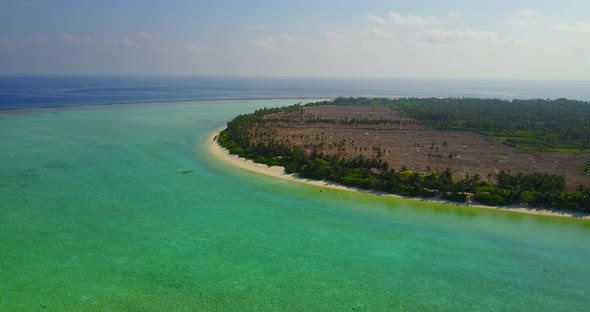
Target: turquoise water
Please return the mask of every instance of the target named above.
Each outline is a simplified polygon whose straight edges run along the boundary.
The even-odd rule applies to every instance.
[[[259,107],[293,104],[299,100],[274,101],[236,101],[55,109],[0,113],[0,306],[0,311],[393,311],[397,310],[450,311],[472,310],[499,311],[585,311],[590,303],[590,221],[531,216],[329,190],[253,174],[221,163],[207,153],[208,136],[236,114],[250,112]]]

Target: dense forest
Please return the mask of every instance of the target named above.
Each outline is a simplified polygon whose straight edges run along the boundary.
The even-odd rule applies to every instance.
[[[285,138],[277,138],[274,132],[264,125],[279,122],[294,115],[307,122],[317,122],[314,117],[304,116],[304,106],[298,104],[282,108],[260,109],[251,114],[241,115],[229,122],[226,129],[220,133],[218,140],[229,152],[264,164],[284,166],[287,173],[295,173],[302,177],[336,182],[347,186],[402,195],[426,197],[440,196],[445,199],[462,203],[470,199],[482,204],[497,206],[515,204],[522,204],[534,207],[541,206],[590,212],[590,189],[580,185],[575,192],[565,192],[565,177],[543,173],[522,174],[502,171],[495,176],[495,181],[483,181],[478,174],[455,180],[450,168],[425,172],[411,171],[404,167],[392,169],[382,158],[383,152],[376,146],[372,157],[347,155],[337,153],[325,154],[318,145],[310,144],[304,149]],[[489,99],[397,99],[339,98],[334,100],[307,104],[307,106],[324,105],[387,105],[434,128],[447,129],[468,129],[477,131],[501,133],[514,136],[526,134],[538,139],[537,144],[549,144],[555,138],[564,138],[577,148],[584,148],[590,136],[588,125],[590,118],[581,118],[590,112],[590,105],[585,102],[565,100],[531,100],[518,102]],[[525,116],[532,107],[539,108],[542,113],[532,111],[530,118]],[[396,124],[403,121],[381,120],[380,123]],[[353,142],[339,142],[330,147],[344,146]],[[323,122],[342,122],[351,123],[351,118],[344,120]],[[354,123],[372,122],[357,119]],[[578,131],[581,126],[586,132]]]

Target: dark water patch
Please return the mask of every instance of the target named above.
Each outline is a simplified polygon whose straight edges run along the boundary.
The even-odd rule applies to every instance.
[[[43,168],[47,169],[66,170],[72,168],[73,166],[72,164],[64,162],[51,162],[46,164],[45,164]]]
[[[131,208],[120,205],[114,205],[105,209],[106,215],[110,218],[124,218],[122,219],[128,218],[134,214],[134,210]]]
[[[0,187],[6,187],[17,184],[24,185],[31,180],[37,178],[39,175],[37,169],[18,169],[20,170],[15,170],[11,172],[5,172],[0,174]]]
[[[184,174],[189,174],[194,173],[194,170],[183,170],[185,171],[180,171],[177,173]]]
[[[178,276],[180,274],[170,272],[168,275],[165,271],[161,272],[159,271],[157,272],[151,272],[139,274],[138,276],[143,282],[158,286],[164,288],[173,289],[177,291],[181,291],[190,292],[190,290],[195,288],[195,283],[189,280],[186,280]]]
[[[120,152],[118,151],[123,151],[126,149],[122,146],[117,144],[100,144],[100,148],[107,151],[113,151]]]

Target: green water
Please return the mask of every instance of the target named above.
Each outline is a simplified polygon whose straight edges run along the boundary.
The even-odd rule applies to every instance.
[[[585,311],[590,304],[590,221],[542,217],[458,207],[322,189],[263,176],[229,167],[207,154],[208,136],[236,114],[250,112],[259,107],[293,104],[299,101],[238,101],[79,108],[0,113],[0,311],[394,311],[401,310],[448,311]]]

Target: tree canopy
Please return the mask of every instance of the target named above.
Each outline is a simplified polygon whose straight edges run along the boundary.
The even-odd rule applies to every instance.
[[[462,202],[470,198],[486,205],[499,205],[522,204],[590,212],[590,189],[582,186],[574,192],[565,192],[566,181],[563,176],[541,173],[514,173],[503,171],[496,175],[495,183],[483,182],[477,174],[456,180],[449,168],[439,171],[419,173],[402,168],[389,168],[389,164],[381,159],[383,151],[376,147],[372,157],[358,156],[352,157],[337,153],[326,155],[317,148],[318,143],[308,145],[311,151],[307,151],[284,138],[277,138],[276,134],[264,126],[267,121],[277,122],[277,112],[299,116],[308,122],[317,122],[313,118],[304,116],[303,106],[299,104],[285,107],[258,110],[251,114],[239,115],[227,124],[227,128],[220,133],[218,140],[229,152],[264,164],[284,166],[287,173],[295,173],[302,177],[336,182],[348,186],[403,195],[427,197],[438,195],[445,199]],[[338,98],[334,100],[307,104],[307,106],[324,105],[387,105],[434,128],[467,130],[515,135],[539,137],[538,144],[550,144],[554,138],[567,140],[578,148],[584,148],[590,138],[590,103],[563,99],[553,100],[535,100],[459,99],[415,98],[393,99],[365,98]],[[336,148],[347,143],[343,141],[331,146]],[[316,140],[321,141],[319,133]],[[366,122],[360,119],[354,122]]]

